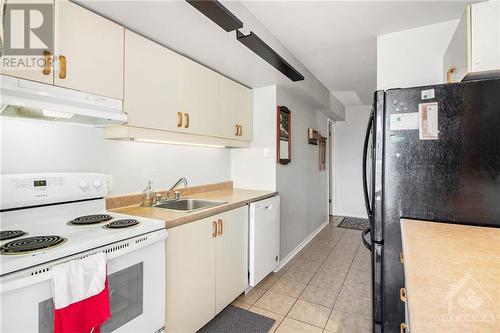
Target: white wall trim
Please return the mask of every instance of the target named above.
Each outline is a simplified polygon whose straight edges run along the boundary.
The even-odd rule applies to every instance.
[[[279,264],[275,270],[273,272],[277,272],[283,268],[292,258],[310,242],[329,222],[329,216],[328,219],[324,222],[316,229],[293,250],[283,258],[281,259]]]
[[[327,176],[328,196],[327,200],[332,197],[332,203],[327,202],[328,211],[328,215],[336,215],[336,191],[335,184],[336,186],[335,177],[335,160],[336,162],[335,153],[335,121],[329,117],[327,120],[327,128],[328,130],[331,123],[331,136],[329,136],[329,140],[328,147],[329,151],[328,154],[331,155],[329,161],[334,161],[332,164],[328,163],[328,168],[329,168]],[[329,181],[330,183],[330,175],[332,179],[332,187],[330,192]],[[331,143],[333,139],[333,144]],[[329,209],[331,205],[331,210]]]
[[[337,216],[343,216],[347,217],[362,218],[366,219],[368,217],[365,215],[356,215],[344,213],[338,212],[338,213],[334,215]]]

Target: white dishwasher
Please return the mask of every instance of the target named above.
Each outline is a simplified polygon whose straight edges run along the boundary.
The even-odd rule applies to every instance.
[[[273,196],[273,197],[259,201],[250,204],[249,229],[249,285],[253,287],[255,286],[279,265],[280,217],[280,196]]]

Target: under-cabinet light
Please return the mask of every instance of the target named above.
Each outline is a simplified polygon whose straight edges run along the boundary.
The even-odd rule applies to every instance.
[[[221,148],[225,148],[225,146],[221,145],[208,144],[194,143],[184,142],[170,141],[160,140],[141,138],[131,138],[131,141],[141,142],[146,143],[167,144],[176,145],[195,146],[202,147]]]
[[[45,117],[59,118],[68,119],[72,118],[74,115],[75,114],[64,112],[51,110],[43,109],[42,112]]]

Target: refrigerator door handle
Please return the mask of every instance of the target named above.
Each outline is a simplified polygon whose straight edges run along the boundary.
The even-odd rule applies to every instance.
[[[373,125],[374,117],[374,112],[372,108],[370,115],[368,123],[365,137],[363,150],[362,167],[363,186],[364,196],[365,205],[369,222],[371,225],[372,219],[372,208],[370,202],[368,189],[367,178],[367,165],[366,167],[369,139],[370,133]]]
[[[371,251],[372,249],[372,242],[370,232],[371,234],[371,227],[368,227],[362,231],[362,240],[364,245],[367,249]]]

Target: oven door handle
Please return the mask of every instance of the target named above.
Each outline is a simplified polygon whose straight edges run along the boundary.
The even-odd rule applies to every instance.
[[[2,279],[0,286],[0,294],[6,292],[12,291],[52,279],[51,266],[71,260],[82,258],[104,251],[106,255],[106,260],[108,261],[160,241],[164,241],[168,235],[167,229],[161,229],[144,235],[141,235],[134,238],[128,239],[121,242],[113,243],[83,254],[82,253],[59,260],[47,265],[41,266],[37,269],[32,267],[33,272],[30,275],[22,277],[9,279]],[[127,244],[131,244],[115,251],[107,251],[117,247],[120,244]]]

